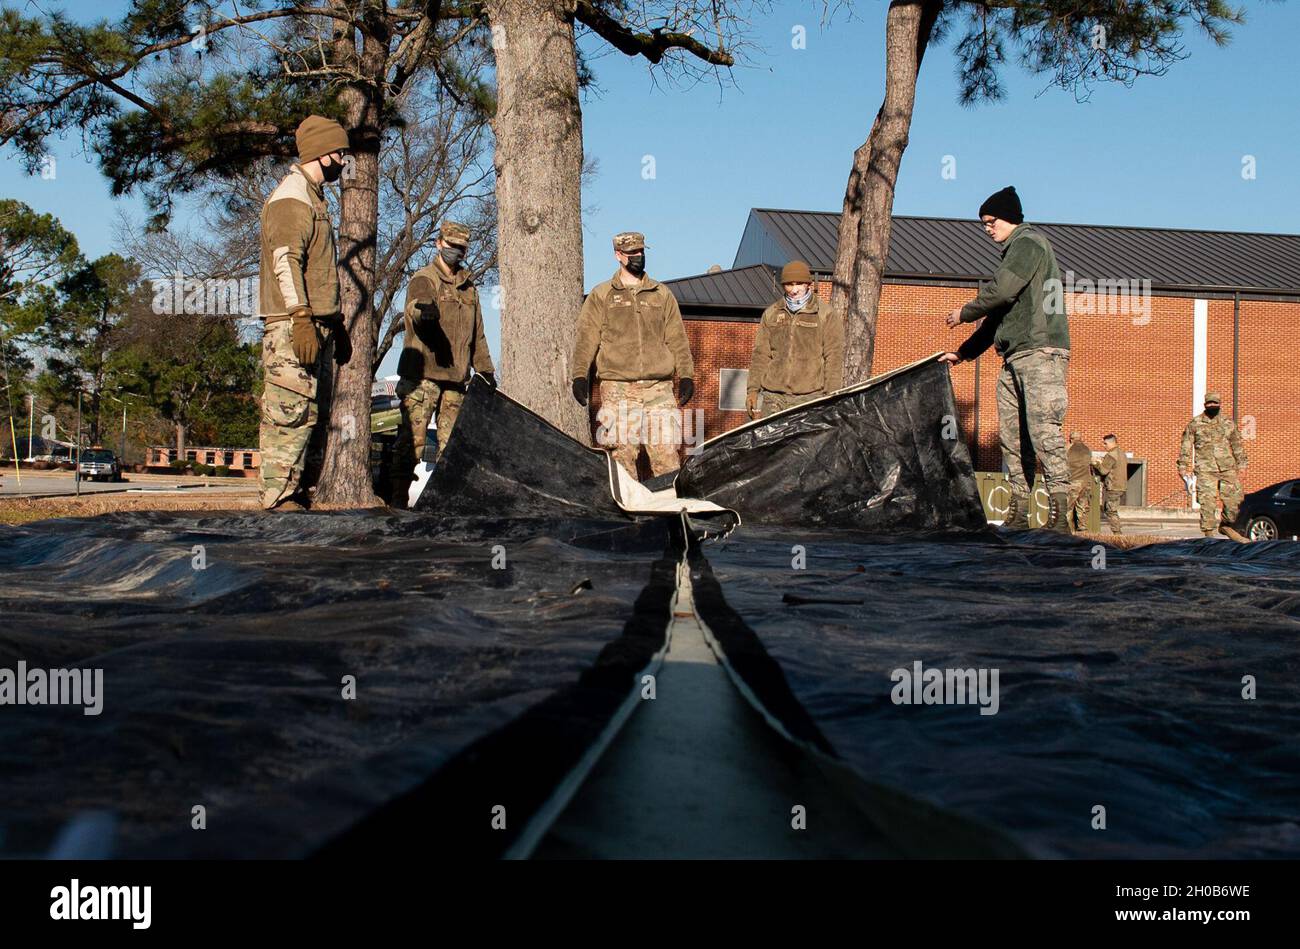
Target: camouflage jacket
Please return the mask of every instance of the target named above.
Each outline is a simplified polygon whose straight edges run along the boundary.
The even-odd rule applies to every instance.
[[[1234,422],[1221,414],[1212,420],[1202,412],[1190,421],[1183,434],[1178,464],[1179,471],[1214,472],[1232,471],[1246,466],[1248,460],[1240,435]]]
[[[463,269],[452,275],[435,260],[414,274],[408,287],[404,315],[404,343],[398,364],[398,374],[404,379],[462,383],[469,379],[471,365],[476,372],[495,372],[484,333],[482,311],[477,291],[467,271]]]
[[[266,200],[261,213],[261,240],[259,276],[259,313],[263,316],[284,316],[300,305],[310,306],[315,316],[335,316],[341,312],[334,231],[321,185],[309,180],[296,164]]]
[[[829,393],[843,387],[844,339],[843,320],[840,313],[814,295],[806,306],[797,313],[791,313],[786,307],[783,299],[771,304],[763,313],[757,330],[747,385],[749,393],[762,389],[787,394]]]
[[[654,381],[671,379],[675,373],[680,378],[694,378],[693,361],[678,303],[667,287],[647,276],[636,286],[624,288],[617,272],[612,279],[596,286],[584,301],[580,314],[571,370],[573,378],[585,378],[595,358],[598,379],[610,381]]]

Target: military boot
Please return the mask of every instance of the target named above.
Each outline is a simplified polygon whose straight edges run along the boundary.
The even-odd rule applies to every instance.
[[[1239,543],[1250,543],[1249,539],[1233,528],[1230,524],[1225,521],[1220,524],[1219,533]]]
[[[1012,493],[1009,500],[1007,510],[1002,525],[1003,529],[1029,529],[1029,510],[1030,502],[1028,496],[1023,496]]]
[[[1047,519],[1044,525],[1044,529],[1066,534],[1072,534],[1068,517],[1068,495],[1065,491],[1051,494],[1049,503]]]

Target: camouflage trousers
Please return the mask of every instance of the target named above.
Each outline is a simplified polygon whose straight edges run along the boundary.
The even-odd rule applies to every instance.
[[[1216,531],[1219,525],[1218,514],[1218,503],[1221,499],[1223,510],[1222,523],[1231,525],[1236,521],[1240,505],[1243,499],[1243,490],[1236,470],[1227,471],[1196,471],[1196,496],[1200,509],[1200,525],[1202,532],[1209,533]]]
[[[997,379],[996,395],[1001,447],[1012,492],[1022,497],[1028,495],[1039,459],[1044,469],[1044,486],[1049,494],[1069,493],[1069,481],[1065,438],[1061,431],[1067,408],[1066,380],[1068,364],[1068,354],[1034,350],[1014,357],[1005,363]]]
[[[816,392],[797,395],[777,392],[765,389],[761,391],[760,400],[761,405],[760,418],[766,418],[776,413],[824,396],[825,392]]]
[[[1075,482],[1071,481],[1069,490],[1067,511],[1069,512],[1066,520],[1072,520],[1073,529],[1077,531],[1086,531],[1088,527],[1088,520],[1090,509],[1091,482]]]
[[[682,442],[681,421],[671,380],[619,381],[602,380],[600,384],[601,404],[597,416],[598,429],[595,441],[599,447],[612,450],[615,460],[635,478],[642,447],[647,457],[652,477],[673,471],[680,467],[679,450]]]
[[[423,460],[430,420],[436,412],[437,458],[441,458],[463,402],[465,385],[429,380],[401,380],[395,393],[400,397],[401,419],[393,452],[391,471],[391,503],[400,507],[405,506],[407,493],[413,480],[416,465]]]
[[[1103,515],[1113,534],[1122,534],[1121,525],[1118,513],[1118,506],[1125,496],[1125,492],[1119,491],[1104,490]]]
[[[328,360],[332,358],[331,331],[325,327],[319,328],[324,341],[315,364],[305,368],[299,363],[293,351],[291,321],[284,320],[265,324],[262,355],[264,378],[259,436],[261,459],[259,471],[260,504],[265,510],[297,493],[304,493],[309,486],[303,482],[309,444],[320,422],[321,382]]]

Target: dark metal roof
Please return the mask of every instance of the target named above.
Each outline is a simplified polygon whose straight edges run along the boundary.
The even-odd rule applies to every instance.
[[[1300,295],[1300,235],[1251,233],[1030,222],[1043,231],[1053,245],[1063,277],[1071,270],[1077,279],[1149,279],[1154,290],[1239,290]],[[928,278],[954,280],[987,279],[999,261],[998,249],[975,219],[894,216],[885,279]],[[733,267],[742,268],[761,263],[778,268],[791,259],[804,259],[815,272],[832,272],[840,218],[840,213],[761,209],[752,209]]]
[[[757,265],[663,281],[682,306],[755,308],[763,309],[779,296],[776,280],[777,270],[764,264]]]

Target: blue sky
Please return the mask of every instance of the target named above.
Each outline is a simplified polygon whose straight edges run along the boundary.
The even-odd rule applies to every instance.
[[[1300,233],[1300,108],[1294,40],[1300,33],[1300,3],[1253,3],[1229,46],[1219,50],[1190,31],[1185,38],[1188,60],[1174,64],[1167,76],[1140,79],[1133,88],[1098,86],[1086,104],[1011,65],[1002,73],[1008,96],[1001,102],[966,109],[957,104],[953,57],[947,46],[929,49],[920,77],[914,120],[897,187],[896,214],[974,217],[984,196],[1010,183],[1017,186],[1029,220]],[[653,82],[646,65],[587,43],[599,86],[584,102],[585,150],[599,161],[599,172],[584,196],[585,273],[588,287],[608,278],[614,267],[610,239],[618,230],[637,229],[647,234],[649,272],[662,279],[704,272],[711,264],[730,266],[750,207],[839,210],[853,150],[862,142],[882,98],[884,2],[858,0],[853,20],[842,11],[823,25],[821,1],[775,4],[771,14],[754,24],[752,62],[733,71],[734,86],[705,83],[688,88]],[[27,179],[9,154],[0,168],[0,193],[59,216],[92,255],[112,250],[115,207],[142,208],[133,198],[114,200],[97,168],[87,162],[79,139],[57,144],[57,179]],[[103,16],[117,4],[75,0],[63,8],[78,17]],[[498,353],[499,319],[488,312],[488,339]],[[792,49],[792,29],[806,27],[806,49]],[[1241,161],[1254,155],[1256,178],[1244,181]],[[956,161],[956,178],[942,178],[944,156]],[[654,156],[654,179],[642,177],[646,155]]]

